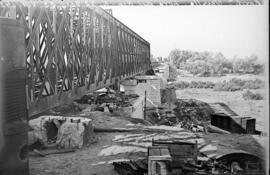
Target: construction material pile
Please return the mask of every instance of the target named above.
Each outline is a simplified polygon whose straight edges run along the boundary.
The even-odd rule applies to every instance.
[[[177,99],[177,101],[175,103],[176,107],[174,109],[176,116],[180,122],[180,125],[184,128],[190,129],[190,128],[194,127],[194,125],[198,126],[199,125],[204,125],[204,123],[209,123],[210,121],[210,115],[214,112],[208,104],[204,102],[198,100],[192,99]]]
[[[120,107],[128,107],[132,106],[131,102],[135,99],[139,97],[140,96],[136,94],[132,94],[126,95],[122,93],[118,93],[113,90],[109,88],[104,88],[92,93],[90,93],[85,95],[80,99],[74,101],[80,104],[89,104],[94,106],[94,111],[101,111],[103,112],[108,108],[111,113],[113,111]]]
[[[28,136],[29,146],[36,145],[37,141],[45,147],[49,147],[50,145],[54,145],[62,149],[67,149],[80,148],[87,145],[92,142],[95,138],[94,137],[93,127],[90,119],[79,117],[74,117],[52,116],[43,116],[29,121],[30,132],[29,130]]]
[[[149,121],[151,124],[160,125],[173,126],[177,124],[178,122],[178,121],[175,115],[172,110],[164,108],[146,108],[146,115],[145,120]]]
[[[218,174],[228,175],[237,174],[248,174],[265,175],[264,170],[264,160],[250,153],[237,149],[224,149],[219,150],[216,146],[202,142],[198,138],[195,142],[181,139],[171,139],[167,140],[161,139],[156,140],[152,138],[146,137],[148,140],[152,140],[152,143],[148,146],[147,157],[143,159],[118,161],[113,163],[114,168],[120,175],[139,174],[148,172],[148,175],[164,174],[170,174],[174,175],[179,174],[199,174],[204,175],[213,174],[211,175]],[[135,138],[128,134],[125,138],[121,137],[117,138],[121,140],[130,140]],[[141,137],[137,133],[136,136]]]
[[[120,174],[123,175],[129,175],[134,174],[139,175],[143,175],[147,173],[147,159],[137,159],[139,160],[134,160],[119,162],[113,162],[114,170]]]

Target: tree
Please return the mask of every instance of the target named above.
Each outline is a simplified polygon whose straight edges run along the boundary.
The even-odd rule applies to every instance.
[[[156,57],[155,59],[152,53],[150,56],[150,61],[153,62],[157,62]]]
[[[192,55],[191,51],[182,50],[182,51],[179,49],[175,49],[171,51],[168,58],[170,59],[172,64],[173,64],[178,68],[180,68],[188,59],[192,57]]]
[[[180,65],[179,65],[181,54],[181,50],[179,49],[175,49],[171,51],[168,57],[172,64],[176,66],[178,69]]]
[[[212,74],[239,73],[251,73],[255,74],[262,73],[264,69],[263,65],[258,63],[258,57],[254,54],[248,57],[242,58],[237,58],[236,55],[232,61],[228,59],[220,52],[214,53],[207,51],[201,52],[185,50],[175,49],[170,52],[168,59],[169,58],[172,64],[177,68],[183,69],[193,74]]]
[[[229,60],[225,58],[225,56],[220,52],[219,52],[215,54],[213,58],[212,64],[213,68],[213,72],[219,74],[227,73],[231,71],[229,70],[230,68]]]
[[[234,73],[247,73],[258,74],[263,72],[264,71],[264,67],[263,65],[258,63],[258,57],[254,54],[250,55],[252,56],[247,57],[240,59],[242,58],[236,58],[233,63],[233,69]]]
[[[233,72],[236,73],[244,73],[244,71],[243,67],[244,63],[243,59],[237,58],[235,57],[233,61]]]

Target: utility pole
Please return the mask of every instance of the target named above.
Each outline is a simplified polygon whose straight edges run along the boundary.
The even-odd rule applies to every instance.
[[[144,102],[145,100],[144,107],[144,119],[146,119],[146,103],[147,99],[146,101],[147,97],[146,99],[147,91],[145,89],[145,97]]]

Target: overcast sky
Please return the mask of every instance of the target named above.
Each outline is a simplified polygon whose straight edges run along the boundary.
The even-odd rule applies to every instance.
[[[158,56],[167,57],[170,51],[175,48],[198,51],[211,51],[215,52],[220,51],[227,57],[231,58],[235,55],[241,57],[248,56],[252,54],[257,54],[260,58],[264,60],[268,58],[268,34],[269,30],[268,23],[268,18],[267,5],[262,6],[115,6],[103,7],[112,9],[114,16],[126,25],[145,39],[151,43],[151,53],[156,57]]]

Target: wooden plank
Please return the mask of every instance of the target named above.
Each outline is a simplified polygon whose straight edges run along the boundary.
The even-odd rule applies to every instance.
[[[158,148],[150,148],[149,151],[149,156],[160,156],[161,154],[160,149]]]
[[[170,153],[168,149],[169,148],[161,148],[161,155],[170,155]]]

